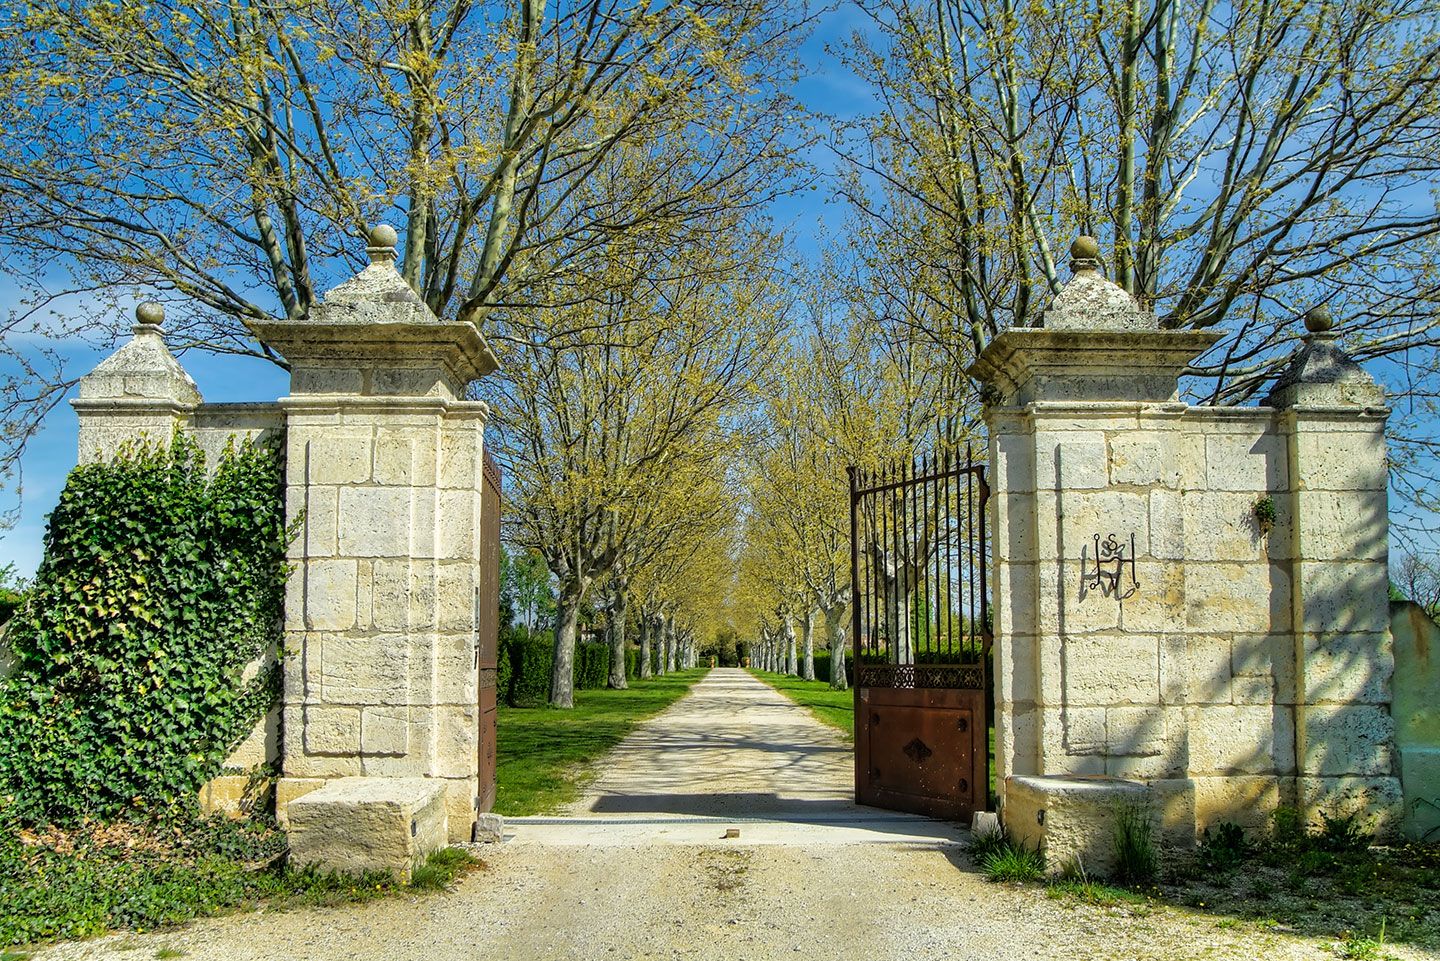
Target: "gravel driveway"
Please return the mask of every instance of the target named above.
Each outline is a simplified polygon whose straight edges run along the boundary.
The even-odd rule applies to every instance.
[[[858,808],[850,802],[850,753],[843,739],[746,673],[718,669],[666,712],[621,744],[587,795],[563,818],[519,820],[506,843],[476,848],[487,866],[448,893],[399,898],[355,907],[234,915],[151,935],[124,934],[40,951],[39,959],[148,959],[164,948],[190,958],[385,961],[480,961],[484,959],[815,959],[1011,961],[1015,959],[1321,959],[1334,957],[1330,943],[1192,911],[1153,906],[1100,907],[1048,896],[1045,890],[988,884],[969,863],[953,827]],[[738,839],[721,838],[730,826],[741,831]],[[1424,955],[1391,948],[1402,959]]]

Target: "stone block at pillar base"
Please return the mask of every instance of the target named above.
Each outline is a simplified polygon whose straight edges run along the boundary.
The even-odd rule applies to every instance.
[[[384,872],[407,882],[414,868],[430,854],[449,842],[443,784],[431,778],[339,778],[289,803],[288,807],[290,862],[298,867],[314,865],[323,870],[347,873]]]
[[[1355,816],[1363,829],[1385,839],[1399,832],[1405,810],[1400,779],[1393,777],[1353,777],[1301,777],[1297,783],[1298,805],[1303,818],[1313,826],[1321,826],[1321,814],[1331,817]]]
[[[221,814],[232,819],[238,819],[265,810],[274,800],[274,783],[267,779],[256,780],[247,775],[224,775],[212,779],[201,787],[198,799],[202,812],[208,815]]]
[[[1201,777],[1195,779],[1195,826],[1198,834],[1223,822],[1234,823],[1249,832],[1267,834],[1272,826],[1274,812],[1278,807],[1293,803],[1293,798],[1288,797],[1290,777],[1233,775],[1220,777]]]
[[[1044,851],[1047,874],[1055,877],[1078,868],[1091,877],[1111,877],[1116,870],[1115,841],[1117,818],[1122,809],[1131,806],[1150,812],[1150,791],[1143,783],[1105,776],[1014,776],[1007,778],[1003,816],[1006,831],[1012,840],[1028,848]]]
[[[275,802],[276,823],[283,828],[288,828],[288,808],[290,803],[325,786],[330,779],[319,777],[283,777],[276,783]]]

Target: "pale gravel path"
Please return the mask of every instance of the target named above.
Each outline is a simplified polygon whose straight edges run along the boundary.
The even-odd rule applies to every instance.
[[[229,916],[153,935],[125,934],[38,951],[34,961],[152,958],[164,947],[190,958],[264,961],[480,961],[484,959],[691,959],[725,961],[782,958],[872,961],[1126,961],[1130,959],[1319,961],[1334,956],[1327,941],[1266,931],[1248,924],[1219,929],[1217,918],[1175,909],[1102,908],[1048,898],[1043,890],[1009,888],[984,882],[944,831],[932,838],[903,838],[888,821],[872,831],[862,822],[821,842],[825,818],[864,816],[849,800],[850,756],[839,736],[746,674],[716,671],[684,699],[617,748],[609,774],[596,781],[573,811],[587,822],[606,814],[634,821],[674,811],[705,819],[695,842],[646,843],[659,828],[631,828],[626,843],[592,843],[596,836],[525,837],[477,850],[488,866],[446,894],[392,899],[362,906]],[[757,825],[744,821],[741,842],[720,840],[708,819],[759,814],[788,843],[747,844]],[[1406,961],[1428,956],[1393,948]]]

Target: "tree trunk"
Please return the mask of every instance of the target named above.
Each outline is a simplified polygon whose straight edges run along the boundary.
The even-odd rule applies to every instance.
[[[785,650],[785,658],[784,673],[788,676],[794,676],[798,675],[797,652],[797,640],[793,623],[788,616],[784,624]]]
[[[551,706],[568,709],[573,707],[574,660],[578,617],[584,589],[574,582],[562,585],[557,602],[556,624],[554,643],[554,663],[550,701]]]
[[[838,604],[824,609],[831,660],[831,665],[829,682],[832,689],[839,690],[848,690],[848,679],[845,667],[846,645],[846,633],[844,623],[845,604]]]
[[[650,679],[654,673],[651,661],[652,654],[651,645],[651,616],[642,609],[640,621],[640,660],[639,675],[641,679]]]
[[[667,617],[664,624],[666,663],[666,673],[674,673],[677,669],[677,647],[678,639],[674,628],[673,619]]]
[[[628,613],[628,597],[625,580],[621,578],[618,582],[616,591],[610,607],[608,629],[611,655],[611,659],[608,683],[610,688],[620,690],[627,689],[625,632]]]
[[[803,656],[801,666],[801,678],[808,681],[815,681],[814,662],[814,630],[815,612],[812,608],[806,610],[802,624],[803,634]]]

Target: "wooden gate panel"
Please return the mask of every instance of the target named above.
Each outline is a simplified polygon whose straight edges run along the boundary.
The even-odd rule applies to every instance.
[[[477,592],[477,610],[476,665],[478,673],[479,697],[478,767],[477,810],[482,813],[490,811],[494,804],[496,788],[498,636],[499,624],[502,480],[499,468],[487,451],[484,455],[480,526],[480,551]]]
[[[988,785],[978,783],[975,776],[988,746],[985,739],[984,698],[983,691],[959,690],[862,688],[860,706],[865,713],[864,737],[857,740],[857,770],[867,774],[857,781],[858,802],[948,819],[963,819],[984,807]]]

